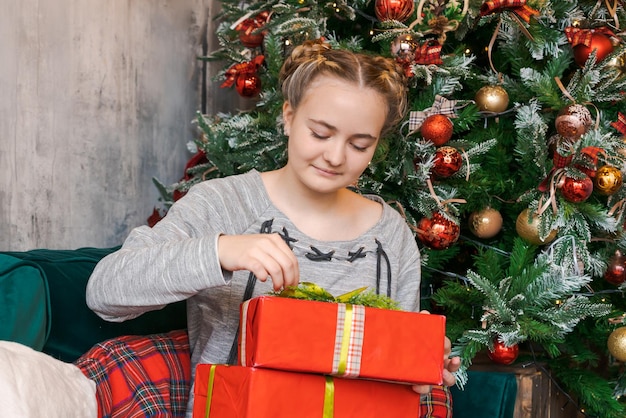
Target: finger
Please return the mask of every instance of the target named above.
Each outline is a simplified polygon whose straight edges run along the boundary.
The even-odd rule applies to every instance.
[[[450,358],[446,366],[446,369],[451,372],[455,372],[459,370],[461,366],[461,361],[460,357],[456,357]]]
[[[443,372],[443,385],[448,387],[452,386],[456,384],[456,376],[452,373],[446,369],[444,369]]]
[[[424,394],[428,394],[431,390],[431,386],[429,385],[412,385],[412,389],[417,393],[424,395]]]
[[[278,234],[272,234],[271,236],[275,244],[275,254],[276,260],[281,267],[281,271],[283,283],[283,286],[297,286],[299,282],[299,267],[297,258],[291,249]]]
[[[265,248],[266,254],[266,263],[265,267],[272,280],[274,289],[276,291],[282,288],[289,286],[297,285],[299,278],[299,272],[297,260],[295,256],[284,242],[279,237],[277,242],[275,237]]]

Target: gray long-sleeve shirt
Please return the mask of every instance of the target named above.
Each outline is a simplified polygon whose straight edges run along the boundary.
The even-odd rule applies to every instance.
[[[419,252],[413,234],[400,214],[376,196],[367,196],[383,205],[383,214],[378,223],[357,239],[346,241],[318,241],[304,234],[270,201],[259,173],[254,170],[245,174],[206,181],[195,186],[170,208],[165,218],[152,228],[141,226],[132,231],[120,250],[106,257],[98,263],[87,285],[87,305],[104,319],[115,321],[128,320],[176,301],[187,299],[188,326],[193,368],[199,363],[221,364],[226,362],[237,331],[240,305],[249,276],[247,271],[230,272],[222,270],[217,256],[217,240],[220,234],[249,234],[262,232],[279,233],[290,245],[299,262],[300,280],[314,282],[336,296],[367,285],[375,291],[378,276],[381,294],[386,294],[390,280],[389,294],[405,310],[417,311],[419,307],[420,269]],[[264,283],[257,280],[252,297],[272,291],[270,280]]]

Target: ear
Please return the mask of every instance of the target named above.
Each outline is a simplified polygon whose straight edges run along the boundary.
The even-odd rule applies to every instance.
[[[291,125],[294,115],[294,110],[290,103],[286,100],[283,104],[282,111],[283,118],[284,130],[285,135],[289,135]]]

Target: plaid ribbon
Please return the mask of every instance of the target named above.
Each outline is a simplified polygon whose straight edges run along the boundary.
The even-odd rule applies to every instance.
[[[540,12],[526,5],[527,1],[525,0],[487,0],[480,8],[480,16],[486,16],[495,13],[499,13],[505,11],[510,11],[516,14],[516,15],[527,23],[529,22],[532,16],[541,14]]]
[[[242,75],[246,75],[252,73],[256,73],[259,67],[263,64],[264,60],[264,55],[258,55],[252,59],[252,61],[242,63],[238,63],[232,66],[225,72],[225,76],[226,80],[219,86],[223,88],[226,87],[231,87],[236,81],[238,77]]]
[[[626,136],[626,116],[620,112],[618,112],[618,117],[617,121],[611,123],[612,128],[613,127],[623,135]]]
[[[572,47],[582,44],[588,47],[591,45],[593,34],[597,33],[604,34],[608,36],[615,36],[613,32],[609,28],[603,27],[592,29],[584,29],[570,26],[565,28],[565,34],[568,40]]]
[[[360,373],[360,369],[364,331],[365,315],[365,306],[346,304],[338,304],[336,335],[332,374],[339,376],[350,377],[357,377]]]
[[[423,44],[416,50],[415,57],[415,64],[429,65],[431,64],[438,65],[444,64],[441,58],[441,54],[442,46],[437,41],[433,40],[429,40]]]
[[[455,110],[458,101],[454,100],[449,100],[442,96],[436,94],[435,100],[432,107],[419,111],[411,111],[409,115],[409,130],[412,132],[420,128],[423,122],[428,116],[436,114],[441,114],[452,118],[456,117]]]

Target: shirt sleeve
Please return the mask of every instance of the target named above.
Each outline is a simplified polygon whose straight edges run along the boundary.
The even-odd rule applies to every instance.
[[[404,218],[398,216],[398,224],[396,233],[394,233],[395,239],[394,247],[399,255],[399,275],[397,281],[397,291],[395,299],[400,305],[403,310],[418,312],[420,308],[421,265],[420,252],[415,237]]]
[[[134,318],[147,311],[159,309],[170,303],[186,299],[209,287],[226,285],[232,274],[221,269],[217,253],[217,241],[220,234],[234,232],[232,222],[227,218],[234,210],[228,210],[229,201],[210,185],[201,184],[194,187],[181,199],[172,206],[165,217],[153,227],[141,226],[132,230],[120,249],[101,260],[93,271],[87,286],[86,296],[88,305],[93,311],[106,320],[119,322]]]

